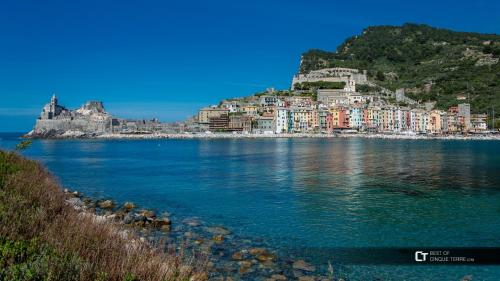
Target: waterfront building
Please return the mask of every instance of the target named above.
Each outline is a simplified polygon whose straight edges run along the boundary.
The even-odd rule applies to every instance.
[[[210,117],[209,120],[209,130],[213,132],[223,132],[228,130],[229,128],[229,121],[230,121],[228,113],[225,113],[218,116]]]
[[[222,115],[226,115],[229,113],[229,109],[225,108],[211,107],[206,107],[199,110],[198,117],[198,122],[202,124],[207,124],[210,122],[210,118],[215,117],[219,117]]]
[[[289,132],[289,118],[290,112],[288,108],[281,107],[277,107],[275,111],[275,115],[276,133],[284,133]]]
[[[458,104],[457,108],[458,110],[457,114],[458,114],[459,127],[460,127],[462,131],[467,131],[469,130],[471,126],[470,113],[470,104],[468,103],[461,103],[463,104]]]
[[[355,129],[361,129],[363,124],[363,111],[361,107],[359,106],[353,106],[350,108],[349,115],[349,127]]]
[[[448,117],[448,113],[445,111],[440,111],[441,125],[441,129],[442,133],[447,133],[449,132]]]
[[[349,109],[348,109],[344,107],[335,107],[330,109],[330,112],[332,116],[332,128],[337,129],[345,129],[349,128],[350,121],[350,114]]]
[[[323,109],[319,109],[318,112],[319,132],[327,132],[328,130],[328,122],[327,117],[329,112],[327,110]]]
[[[317,109],[315,108],[313,108],[310,115],[308,115],[309,120],[308,121],[311,130],[319,130],[319,114]]]
[[[328,133],[332,133],[334,128],[333,121],[333,114],[331,112],[327,112],[326,115],[326,132]]]
[[[291,127],[293,132],[300,132],[304,133],[309,131],[310,129],[310,120],[312,119],[311,115],[312,115],[312,108],[296,107],[291,109],[290,114],[291,112],[291,119],[292,125]]]
[[[441,117],[441,112],[438,110],[432,110],[431,112],[430,110],[427,126],[427,130],[430,134],[431,133],[437,134],[442,132],[441,124],[442,126]]]
[[[256,119],[257,123],[257,125],[256,129],[261,133],[274,133],[276,130],[274,123],[274,117],[262,116]]]
[[[250,133],[252,130],[252,118],[253,117],[244,115],[236,114],[230,114],[229,117],[228,131],[232,131]]]
[[[381,112],[382,126],[381,127],[382,131],[386,132],[390,132],[394,131],[394,112],[392,107],[386,107],[382,109],[381,108]]]
[[[471,122],[471,130],[475,132],[479,132],[487,130],[487,114],[472,114],[470,118]]]

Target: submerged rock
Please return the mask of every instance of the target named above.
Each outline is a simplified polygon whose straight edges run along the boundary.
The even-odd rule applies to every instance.
[[[222,227],[216,226],[214,227],[207,227],[206,230],[208,232],[215,235],[229,235],[230,233],[230,231]]]
[[[254,270],[251,270],[252,265],[253,265],[251,261],[243,260],[245,261],[240,261],[238,264],[240,265],[239,272],[241,274],[245,274],[250,272]]]
[[[316,270],[315,266],[312,265],[308,263],[303,260],[298,260],[293,263],[293,269],[296,269],[304,271],[313,272]]]
[[[156,219],[152,221],[153,226],[158,227],[166,226],[167,225],[171,225],[171,220],[167,217],[161,217],[163,218]]]
[[[219,243],[220,243],[224,241],[224,236],[222,235],[214,235],[213,238],[213,240]]]
[[[199,219],[195,218],[189,218],[184,220],[183,219],[183,223],[187,224],[189,226],[193,227],[197,227],[201,225],[202,223]]]
[[[244,259],[244,256],[242,252],[241,251],[237,251],[239,252],[235,252],[232,256],[232,259],[235,260],[239,261]]]
[[[267,251],[265,251],[261,253],[256,255],[255,257],[258,261],[263,262],[272,262],[276,261],[277,257],[276,255]]]

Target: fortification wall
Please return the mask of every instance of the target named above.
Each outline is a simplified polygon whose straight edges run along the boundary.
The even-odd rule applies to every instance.
[[[86,133],[103,133],[111,131],[110,127],[110,123],[106,120],[102,121],[95,121],[84,119],[73,119],[75,120],[67,119],[50,119],[46,120],[38,119],[34,129],[35,133],[41,133],[51,131],[67,131],[71,130],[76,131],[80,131]]]

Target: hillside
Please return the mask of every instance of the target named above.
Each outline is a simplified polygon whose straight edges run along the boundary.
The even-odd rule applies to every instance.
[[[379,85],[392,90],[405,87],[407,96],[420,101],[437,101],[437,107],[443,109],[458,103],[457,95],[469,96],[473,112],[490,113],[494,105],[496,116],[500,111],[500,35],[458,32],[435,28],[426,25],[406,24],[402,26],[376,26],[366,28],[361,35],[349,38],[337,48],[337,52],[331,52],[319,50],[311,50],[303,54],[300,69],[301,74],[314,70],[329,67],[344,67],[364,69],[368,70],[369,79]]]

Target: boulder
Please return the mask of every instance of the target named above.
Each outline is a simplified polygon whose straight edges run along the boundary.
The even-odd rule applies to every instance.
[[[139,215],[141,215],[147,218],[152,218],[150,219],[156,218],[156,213],[154,211],[150,210],[141,210],[139,213]]]
[[[171,225],[171,220],[167,217],[163,217],[161,218],[160,218],[156,220],[155,219],[155,224],[161,227],[162,226],[167,225]]]
[[[124,217],[123,222],[125,224],[130,224],[134,222],[135,220],[135,218],[133,214],[131,213],[129,213]]]
[[[105,200],[103,201],[99,201],[98,204],[99,208],[104,209],[110,209],[114,208],[115,205],[113,201],[109,200]]]
[[[131,202],[125,202],[123,206],[124,209],[128,211],[129,211],[135,208],[136,206]]]

